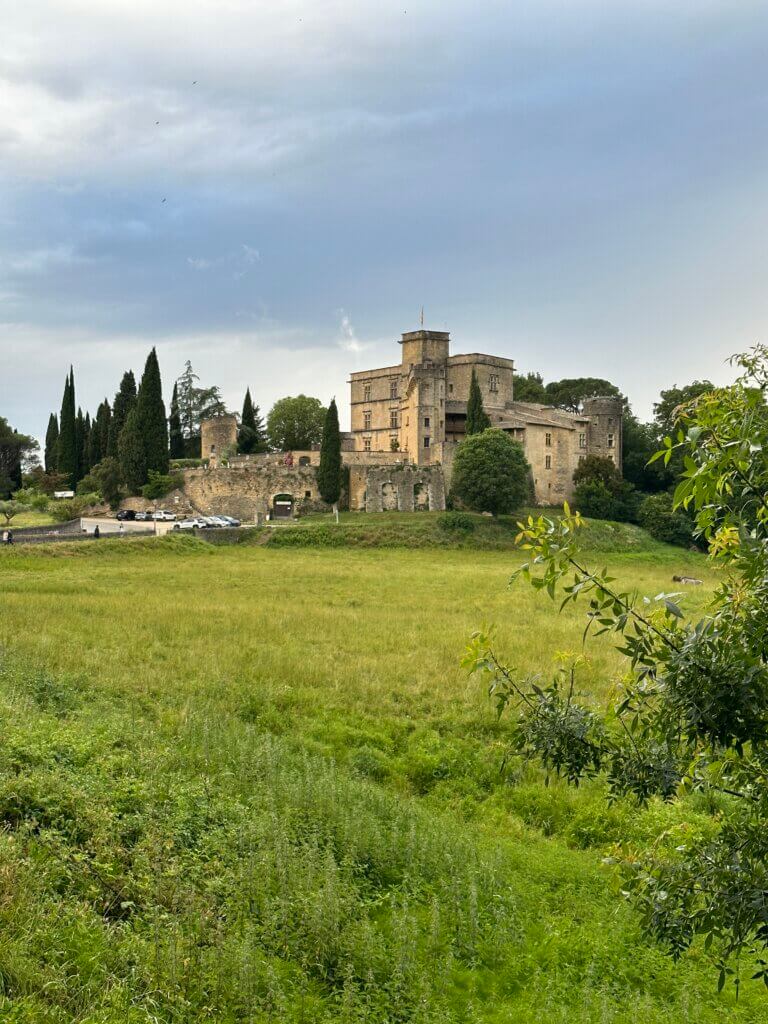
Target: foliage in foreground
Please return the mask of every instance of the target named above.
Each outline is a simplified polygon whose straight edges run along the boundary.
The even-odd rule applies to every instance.
[[[561,607],[588,598],[587,629],[619,636],[618,648],[630,660],[631,676],[615,708],[607,716],[581,703],[560,677],[545,688],[518,676],[498,659],[488,634],[475,634],[464,663],[486,677],[500,712],[515,707],[514,747],[573,783],[599,775],[605,777],[612,799],[630,797],[642,804],[654,796],[673,801],[685,792],[715,793],[724,799],[716,835],[679,843],[662,834],[652,852],[627,856],[627,890],[636,898],[646,929],[678,957],[699,937],[719,954],[720,988],[731,974],[739,986],[738,960],[748,956],[754,963],[754,976],[768,982],[768,535],[768,350],[761,347],[737,360],[744,372],[734,386],[702,395],[680,415],[684,428],[660,453],[668,463],[676,452],[682,453],[683,476],[675,495],[675,507],[694,510],[697,529],[725,574],[709,613],[694,623],[687,622],[674,594],[659,594],[654,603],[618,589],[606,570],[592,570],[583,563],[575,537],[582,520],[568,511],[557,523],[544,517],[521,524],[521,539],[534,558],[515,573],[554,598],[559,588],[563,594]]]

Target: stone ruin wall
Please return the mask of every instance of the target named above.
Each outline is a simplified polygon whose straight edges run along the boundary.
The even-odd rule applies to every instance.
[[[426,466],[398,465],[400,466],[350,467],[350,508],[372,513],[386,511],[442,511],[446,508],[444,475],[440,466]]]

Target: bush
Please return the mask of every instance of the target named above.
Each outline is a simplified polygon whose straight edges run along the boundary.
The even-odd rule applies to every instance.
[[[170,469],[172,471],[190,468],[200,468],[208,465],[208,458],[182,458],[178,459],[170,460]]]
[[[450,532],[459,531],[467,533],[474,531],[476,525],[475,521],[471,515],[467,513],[458,511],[447,511],[438,516],[437,521],[438,526],[442,529]]]
[[[481,512],[489,512],[495,515],[511,512],[523,505],[530,496],[530,470],[521,445],[500,429],[487,429],[481,433],[469,436],[459,444],[455,457],[453,475],[453,493],[466,507]]]
[[[183,482],[180,476],[176,474],[165,475],[151,470],[149,472],[149,482],[141,488],[141,492],[143,497],[147,500],[156,500],[164,497],[173,490],[182,486]]]
[[[585,516],[622,522],[637,522],[642,496],[631,483],[622,479],[612,460],[606,457],[588,456],[579,465],[572,476],[575,484],[574,506]]]
[[[37,490],[31,487],[27,487],[13,492],[13,499],[27,506],[31,509],[38,512],[45,512],[48,507],[49,499],[48,495]]]
[[[603,481],[598,479],[584,480],[576,486],[574,494],[574,507],[584,515],[591,518],[610,520],[615,519],[616,502],[612,493]]]
[[[97,492],[88,494],[79,495],[72,499],[66,500],[52,501],[49,506],[49,513],[56,522],[67,522],[79,517],[87,509],[101,504],[101,497]]]
[[[689,515],[681,509],[674,510],[672,496],[666,492],[646,497],[639,510],[639,522],[654,539],[686,548],[694,543],[693,532],[693,523]]]

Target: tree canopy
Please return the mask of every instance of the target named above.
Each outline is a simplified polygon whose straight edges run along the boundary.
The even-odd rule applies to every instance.
[[[138,394],[137,403],[139,429],[144,445],[144,457],[147,474],[151,471],[161,474],[167,474],[169,457],[168,430],[165,406],[163,401],[161,379],[159,365],[155,348],[153,348],[147,359]]]
[[[267,445],[263,420],[259,413],[259,407],[253,404],[249,387],[245,394],[238,435],[238,451],[242,454],[251,454],[266,451]]]
[[[267,419],[267,431],[270,447],[277,451],[308,450],[321,442],[326,412],[319,399],[301,394],[295,397],[286,397],[277,401],[271,409]]]
[[[13,429],[5,418],[0,417],[0,498],[8,497],[13,491],[21,487],[23,470],[33,467],[37,462],[37,454],[39,446],[36,440],[30,436],[22,434]]]
[[[460,442],[454,458],[452,481],[452,492],[467,508],[481,512],[489,512],[495,515],[512,512],[524,504],[530,494],[530,470],[521,445],[502,430],[487,429],[481,433],[472,435]]]

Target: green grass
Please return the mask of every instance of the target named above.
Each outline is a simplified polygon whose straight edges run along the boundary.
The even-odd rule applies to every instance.
[[[506,738],[484,693],[457,665],[467,634],[484,621],[496,622],[500,646],[521,669],[548,673],[553,652],[579,651],[582,620],[577,607],[558,617],[546,597],[507,580],[521,556],[510,548],[354,547],[211,546],[192,537],[0,550],[0,707],[0,1019],[15,1021],[228,1021],[697,1022],[766,1020],[768,1005],[756,986],[745,983],[741,1000],[715,992],[716,975],[699,949],[677,965],[641,936],[635,916],[617,893],[618,879],[600,860],[615,842],[648,843],[665,827],[686,832],[712,827],[707,807],[608,807],[597,783],[576,791],[557,784],[545,788],[534,770],[515,764],[510,778],[498,773]],[[646,594],[671,589],[674,571],[694,572],[706,585],[685,592],[684,606],[694,611],[704,606],[717,579],[702,558],[599,523],[585,538],[593,554]],[[608,700],[625,667],[606,642],[590,647],[580,686],[596,701]],[[388,535],[398,519],[346,517],[342,530]],[[402,532],[437,530],[430,516],[402,521]],[[311,522],[284,531],[331,528]]]
[[[47,526],[55,523],[55,519],[46,512],[30,511],[18,515],[13,518],[10,524],[5,523],[4,518],[0,520],[0,528],[5,529],[9,525],[11,529],[19,529],[27,527]]]

